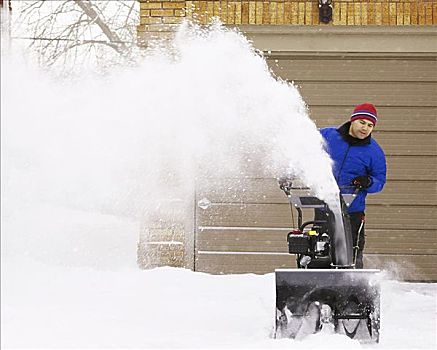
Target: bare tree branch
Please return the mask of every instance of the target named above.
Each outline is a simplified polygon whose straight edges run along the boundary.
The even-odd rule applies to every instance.
[[[93,65],[99,70],[121,62],[120,57],[121,55],[123,62],[135,62],[133,56],[136,52],[136,35],[135,26],[139,20],[139,3],[135,1],[116,0],[112,1],[68,0],[56,1],[31,0],[27,1],[17,2],[17,17],[15,22],[20,33],[13,35],[11,39],[22,39],[31,41],[29,46],[36,54],[40,64],[67,71],[80,71],[83,66]]]
[[[49,65],[52,65],[69,50],[73,49],[77,47],[88,45],[92,46],[97,43],[100,44],[107,45],[110,47],[112,47],[110,43],[108,42],[97,41],[97,42],[93,40],[83,40],[85,41],[75,43],[70,45],[69,47],[63,48],[65,49],[56,53],[51,57],[51,61]]]
[[[116,33],[109,28],[106,23],[102,21],[102,20],[89,2],[90,1],[77,0],[73,0],[88,16],[93,21],[97,24],[109,40],[111,42],[120,43],[118,44],[109,45],[121,54],[125,53],[126,49],[127,49],[125,44],[121,43],[121,40]]]

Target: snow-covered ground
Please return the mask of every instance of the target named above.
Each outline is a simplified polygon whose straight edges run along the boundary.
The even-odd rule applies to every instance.
[[[1,320],[2,348],[203,348],[361,348],[360,344],[344,336],[318,333],[301,341],[286,339],[279,340],[271,338],[274,322],[275,288],[273,273],[262,275],[249,274],[216,276],[183,269],[165,267],[142,271],[135,266],[138,223],[115,217],[41,205],[20,217],[7,217],[3,223],[3,230],[33,230],[33,235],[25,235],[27,241],[7,240],[3,244],[18,244],[13,253],[2,256],[2,301]],[[436,302],[437,284],[410,283],[388,280],[382,283],[381,330],[381,343],[370,347],[377,349],[391,349],[436,348]]]

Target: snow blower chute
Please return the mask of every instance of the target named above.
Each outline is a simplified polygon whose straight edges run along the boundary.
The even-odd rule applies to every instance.
[[[380,311],[380,301],[379,270],[355,269],[354,250],[351,231],[346,209],[356,196],[354,189],[345,189],[340,198],[341,215],[337,215],[337,224],[333,213],[326,203],[314,196],[309,188],[296,184],[294,180],[281,178],[278,185],[286,194],[292,207],[296,208],[298,215],[298,228],[288,233],[287,238],[289,253],[296,256],[297,269],[275,269],[276,289],[276,325],[275,334],[276,338],[288,338],[301,339],[308,335],[320,332],[337,333],[344,334],[363,343],[377,343],[379,339]],[[302,222],[303,215],[302,210],[307,208],[314,210],[314,220]]]

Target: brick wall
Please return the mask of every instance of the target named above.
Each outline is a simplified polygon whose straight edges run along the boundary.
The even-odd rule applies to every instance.
[[[174,25],[180,23],[183,18],[196,18],[201,24],[206,24],[214,17],[218,17],[223,23],[231,25],[249,24],[258,25],[327,25],[319,22],[318,0],[300,1],[296,0],[256,1],[184,1],[164,0],[158,1],[140,0],[140,12],[141,16],[139,32],[170,29]],[[406,25],[437,25],[437,0],[332,0],[333,13],[332,20],[329,25],[385,25],[389,26]]]
[[[159,225],[147,223],[144,223],[139,238],[137,254],[137,262],[139,267],[144,269],[148,268],[152,268],[160,266],[166,266],[181,267],[186,266],[185,249],[185,228],[179,223],[172,222],[170,223],[162,223]]]
[[[194,248],[191,245],[194,228],[193,229],[194,212],[193,204],[194,198],[190,200],[190,196],[185,193],[178,192],[177,189],[168,185],[169,192],[176,198],[162,196],[159,200],[151,201],[150,199],[149,206],[145,211],[138,242],[137,253],[137,262],[140,268],[151,268],[162,266],[187,267],[191,268],[194,257],[186,252],[192,252]],[[179,198],[188,199],[183,200]]]

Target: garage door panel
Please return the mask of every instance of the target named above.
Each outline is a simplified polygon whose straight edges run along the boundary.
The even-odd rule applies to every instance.
[[[435,181],[437,178],[437,156],[411,154],[407,155],[403,154],[386,154],[387,168],[387,178],[390,180],[426,180]],[[240,168],[235,168],[234,174],[230,174],[230,170],[223,171],[222,175],[228,177],[232,177],[236,179],[243,177],[256,178],[270,178],[278,176],[273,170],[268,168],[267,166],[270,162],[267,160],[260,161],[252,156],[250,162],[246,162],[240,163]],[[220,176],[220,169],[217,169],[215,176]]]
[[[276,178],[211,178],[209,179],[203,179],[198,182],[196,192],[198,199],[205,198],[214,203],[288,203],[287,198],[283,191],[280,190]]]
[[[197,244],[196,246],[199,251],[220,252],[265,252],[288,253],[288,246],[286,238],[289,230],[255,230],[247,229],[233,230],[224,228],[222,229],[208,229],[197,232]],[[366,253],[395,254],[437,254],[437,230],[408,230],[409,235],[406,237],[399,232],[403,231],[383,230],[378,230],[366,229]]]
[[[421,132],[383,132],[375,131],[374,136],[375,139],[383,149],[386,155],[398,155],[433,156],[437,156],[437,133],[433,132],[419,133]]]
[[[200,226],[220,226],[243,227],[280,227],[284,228],[293,226],[292,219],[290,213],[290,209],[288,204],[243,204],[239,205],[227,204],[221,204],[219,205],[212,205],[207,209],[202,211],[198,211],[197,219]]]
[[[390,242],[397,241],[401,241],[404,243],[414,243],[423,241],[427,243],[431,242],[433,243],[437,243],[437,228],[427,230],[420,227],[415,230],[399,229],[395,230],[379,229],[366,229],[366,236],[373,241]]]
[[[198,254],[196,257],[196,270],[198,271],[216,274],[241,273],[255,273],[260,274],[273,273],[275,269],[282,268],[295,268],[296,264],[293,256],[288,254],[280,255],[246,254],[237,255],[233,254],[208,254]],[[393,277],[399,279],[412,280],[433,281],[437,280],[437,271],[435,267],[437,264],[437,255],[425,255],[421,256],[415,255],[370,254],[364,254],[364,263],[366,268],[374,268],[386,271]]]
[[[203,253],[196,255],[196,271],[206,272],[215,274],[232,273],[255,273],[259,274],[272,273],[277,268],[295,268],[296,265],[294,257],[288,254],[281,255],[251,254],[241,254],[237,255],[233,254],[225,254]]]
[[[413,181],[424,180],[435,181],[437,177],[437,157],[415,156],[387,156],[387,178],[390,180],[415,180]]]
[[[211,205],[208,209],[197,212],[197,222],[198,226],[261,227],[285,228],[294,226],[290,212],[290,208],[288,204],[246,204],[242,205],[224,204],[219,205]],[[368,228],[391,229],[416,229],[419,227],[423,229],[435,229],[437,226],[437,208],[432,206],[426,206],[420,207],[416,206],[380,205],[370,205],[366,208],[367,218],[366,224]]]
[[[417,255],[428,254],[433,254],[437,255],[437,243],[429,243],[425,246],[424,243],[413,243],[409,244],[403,243],[396,243],[382,246],[370,241],[366,243],[366,252],[374,254],[413,254]]]
[[[407,131],[411,132],[418,131],[434,132],[437,131],[437,107],[383,107],[376,105],[378,112],[379,120],[375,131]],[[315,121],[318,127],[338,126],[348,120],[355,105],[345,106],[317,106],[309,105],[309,111],[311,119]],[[358,104],[365,100],[357,102]]]
[[[369,194],[367,197],[367,204],[371,205],[374,204],[403,205],[435,205],[437,198],[437,182],[409,181],[388,181],[381,192],[374,194]]]
[[[395,84],[391,83],[381,82],[372,83],[366,82],[357,83],[317,82],[301,82],[297,81],[296,84],[304,99],[308,105],[347,106],[359,104],[363,101],[372,101],[375,105],[382,106],[424,106],[437,107],[437,101],[436,96],[437,92],[437,85],[433,83],[417,83],[399,82]]]
[[[198,186],[196,190],[198,201],[204,198],[208,199],[212,203],[235,203],[284,204],[289,202],[284,192],[280,190],[276,179],[272,178],[240,178],[234,179],[224,178],[220,179],[214,178],[210,178],[198,182]],[[420,205],[435,205],[437,198],[437,182],[433,181],[388,181],[382,192],[375,194],[369,194],[367,198],[367,203],[371,204]]]
[[[437,82],[437,61],[433,59],[426,60],[378,59],[314,59],[310,60],[306,59],[289,59],[281,58],[268,59],[268,63],[274,73],[284,79],[298,81],[310,81],[314,80],[323,81],[369,81],[373,82],[384,81],[410,81],[414,82],[429,81]]]
[[[421,207],[417,206],[398,206],[394,205],[390,206],[378,205],[368,205],[366,208],[366,225],[370,228],[393,229],[415,229],[420,228],[428,230],[436,229],[437,225],[437,208],[433,206],[425,206]]]

